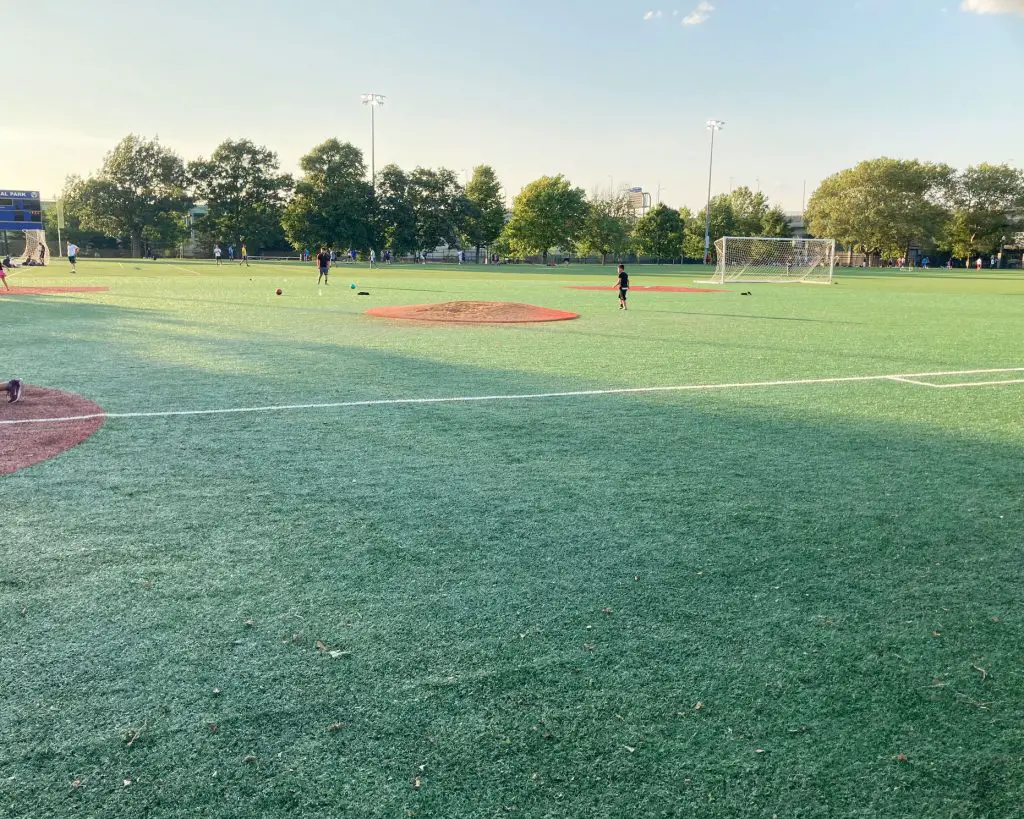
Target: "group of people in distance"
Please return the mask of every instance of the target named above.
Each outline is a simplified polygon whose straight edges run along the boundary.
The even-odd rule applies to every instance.
[[[240,251],[239,264],[249,266],[247,249],[246,245],[243,241],[240,246]],[[213,250],[213,254],[216,264],[222,264],[223,251],[219,243],[215,243]],[[235,248],[233,244],[230,244],[227,249],[228,262],[233,262],[235,259]]]

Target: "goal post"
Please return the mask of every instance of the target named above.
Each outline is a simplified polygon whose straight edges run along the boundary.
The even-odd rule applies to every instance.
[[[711,282],[722,284],[730,282],[801,283],[831,283],[835,265],[835,240],[829,239],[754,237],[724,237],[715,242],[717,266]]]

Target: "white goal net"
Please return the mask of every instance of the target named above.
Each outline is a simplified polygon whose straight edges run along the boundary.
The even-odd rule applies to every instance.
[[[12,260],[17,266],[42,265],[48,265],[50,261],[49,249],[46,243],[45,231],[41,230],[23,230],[25,244],[23,252]]]
[[[831,283],[835,264],[835,241],[830,239],[748,237],[725,237],[715,242],[717,267],[712,281],[716,283],[739,282],[766,282]]]

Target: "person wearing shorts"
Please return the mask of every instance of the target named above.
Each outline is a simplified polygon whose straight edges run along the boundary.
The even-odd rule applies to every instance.
[[[325,248],[321,248],[316,257],[317,264],[319,269],[318,286],[322,278],[325,285],[328,284],[328,277],[330,266],[330,254]]]
[[[68,242],[67,247],[67,251],[68,259],[71,265],[73,274],[76,272],[76,264],[79,247],[72,242]]]
[[[618,267],[618,276],[616,284],[619,290],[619,294],[620,310],[627,310],[627,299],[629,287],[629,277],[624,265],[620,264]]]
[[[6,271],[2,264],[0,264],[0,280],[2,280],[5,289],[10,291],[10,287],[7,281],[6,275]]]

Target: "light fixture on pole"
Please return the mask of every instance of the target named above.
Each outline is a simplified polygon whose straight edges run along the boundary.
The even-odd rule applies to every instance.
[[[376,107],[383,106],[385,98],[383,95],[372,93],[363,93],[361,99],[363,104],[370,106],[371,114],[371,174],[372,186],[375,191],[375,132],[374,111]]]
[[[709,164],[709,173],[708,192],[706,212],[706,226],[704,248],[704,258],[705,264],[710,263],[710,210],[714,144],[714,140],[715,132],[721,130],[725,123],[724,121],[716,120],[708,120],[705,125],[711,133],[711,144]]]

